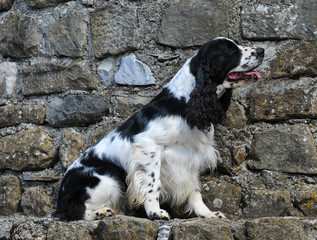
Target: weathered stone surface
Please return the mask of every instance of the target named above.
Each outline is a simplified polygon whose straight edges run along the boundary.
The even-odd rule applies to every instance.
[[[78,132],[73,129],[69,129],[64,132],[64,133],[61,145],[60,144],[60,149],[59,153],[60,159],[63,165],[66,169],[84,152],[86,144],[86,140],[85,135]]]
[[[241,129],[245,127],[247,122],[247,118],[246,116],[244,107],[237,102],[235,101],[231,101],[231,102],[228,109],[226,113],[226,117],[223,122],[223,124],[228,126],[232,128]]]
[[[290,210],[292,206],[290,197],[290,193],[287,191],[260,190],[259,190],[253,190],[248,192],[244,195],[243,200],[244,204],[243,213],[246,218],[272,217],[284,216]]]
[[[30,127],[29,129],[21,131],[13,135],[0,138],[0,169],[11,169],[16,171],[33,170],[38,170],[47,168],[51,166],[54,162],[57,151],[54,145],[53,139],[49,136],[47,132],[39,128],[35,127]]]
[[[58,5],[58,4],[70,1],[71,0],[25,0],[25,1],[29,7],[37,9],[42,8],[54,6]]]
[[[117,217],[110,218],[100,222],[96,230],[97,235],[98,239],[152,239],[156,239],[159,226],[158,222],[148,220],[148,219],[139,218],[124,216],[115,216]]]
[[[24,66],[23,71],[23,95],[43,95],[47,94],[58,93],[70,90],[92,90],[97,88],[98,81],[95,77],[91,72],[90,68],[87,62],[83,61],[78,61],[70,64],[54,63],[46,63],[27,66]]]
[[[86,48],[87,42],[87,23],[80,17],[74,14],[71,14],[59,19],[55,21],[55,22],[48,26],[48,37],[51,43],[52,50],[57,56],[78,57],[82,57]]]
[[[42,240],[46,239],[46,231],[44,227],[41,224],[35,223],[31,221],[31,222],[22,223],[17,226],[17,228],[15,228],[12,234],[12,240]]]
[[[316,149],[313,138],[310,131],[306,125],[302,124],[296,125],[282,126],[254,133],[254,140],[251,147],[250,156],[252,160],[247,163],[253,169],[264,169],[287,172],[294,173],[317,174],[317,156]]]
[[[244,145],[240,145],[238,146],[234,146],[232,150],[233,159],[234,159],[236,163],[240,164],[245,161],[247,153],[246,148],[246,146]]]
[[[305,43],[291,50],[282,52],[283,53],[278,54],[277,58],[270,62],[271,74],[272,78],[297,78],[303,76],[317,77],[317,46],[313,44]]]
[[[270,40],[290,38],[298,39],[300,38],[298,16],[295,0],[284,2],[286,1],[263,1],[257,4],[251,4],[247,2],[243,5],[241,14],[242,22],[242,37],[247,39]]]
[[[316,40],[317,36],[317,30],[316,32],[317,22],[317,14],[316,16],[317,8],[317,2],[314,0],[306,0],[304,1],[297,1],[298,6],[298,12],[300,25],[299,27],[302,34],[302,38],[309,40]]]
[[[218,240],[234,240],[230,228],[230,223],[228,220],[208,219],[195,218],[181,223],[176,227],[172,228],[172,239],[193,240],[203,239]]]
[[[2,22],[0,25],[0,52],[3,56],[7,56],[15,58],[23,58],[30,57],[38,52],[39,47],[42,42],[43,36],[40,32],[37,26],[37,20],[34,18],[24,14],[13,14]]]
[[[11,62],[4,62],[0,63],[0,97],[11,96],[16,88],[16,85],[18,77],[18,70],[17,63]]]
[[[107,96],[80,95],[69,95],[65,97],[56,97],[52,99],[47,108],[46,115],[46,119],[48,123],[54,126],[60,127],[64,126],[85,125],[95,123],[101,121],[102,117],[107,115],[109,111],[109,100]]]
[[[98,67],[97,70],[98,74],[100,77],[103,84],[108,85],[113,77],[114,75],[114,70],[115,60],[113,57],[109,57],[102,61],[101,63]]]
[[[121,61],[121,62],[119,70],[115,75],[115,82],[119,84],[128,85],[148,85],[155,84],[155,80],[151,71],[149,67],[145,64],[137,59],[135,55],[131,55],[124,57]]]
[[[250,107],[250,117],[252,121],[278,121],[290,119],[295,118],[313,118],[317,117],[317,103],[316,99],[317,93],[317,89],[301,88],[297,88],[295,89],[282,89],[278,92],[268,92],[260,93],[252,95]]]
[[[218,0],[214,1],[210,0],[187,0],[185,1],[181,1],[169,7],[165,12],[162,18],[161,26],[158,35],[158,43],[174,47],[182,47],[199,46],[217,36],[228,36],[229,15],[228,13],[229,5],[227,0]]]
[[[4,176],[0,177],[0,215],[10,215],[16,213],[18,206],[18,204],[21,198],[21,190],[20,183],[18,178],[14,176]],[[0,239],[2,239],[1,237],[0,235]]]
[[[60,180],[58,172],[55,171],[51,169],[46,169],[42,171],[35,171],[37,172],[31,171],[27,172],[23,172],[22,176],[22,180],[27,181],[47,182],[54,182]]]
[[[41,124],[44,122],[45,116],[45,109],[46,108],[41,105],[35,104],[7,104],[9,105],[1,106],[0,109],[0,127],[5,127],[10,126],[17,125],[21,123],[30,123]]]
[[[67,223],[61,222],[53,222],[53,223],[49,225],[49,228],[47,232],[47,240],[61,240],[65,239],[74,240],[88,240],[92,239],[87,229],[76,224]]]
[[[1,221],[0,219],[0,239],[3,240],[9,240],[11,235],[12,227],[13,229],[13,224],[11,222]]]
[[[129,117],[133,114],[141,107],[148,103],[149,103],[152,98],[150,97],[142,97],[135,94],[131,94],[127,97],[117,97],[117,101],[118,105],[117,109],[117,113],[119,117],[123,117],[125,118]]]
[[[29,215],[41,217],[45,216],[49,212],[51,203],[51,201],[49,197],[46,193],[44,188],[40,187],[32,187],[25,190],[25,191],[22,195],[21,204],[22,210],[25,215]]]
[[[106,8],[95,11],[91,16],[92,39],[93,49],[94,53],[97,58],[102,58],[108,55],[117,55],[126,51],[131,50],[138,49],[140,46],[140,38],[138,30],[138,23],[136,9],[119,6],[107,6]]]
[[[233,214],[238,211],[241,199],[241,191],[242,191],[241,187],[229,183],[223,182],[217,182],[211,181],[203,184],[202,191],[203,199],[206,205],[213,211],[220,211],[226,214]]]
[[[261,219],[257,219],[246,223],[247,229],[247,235],[250,237],[247,239],[258,240],[282,240],[280,239],[287,240],[306,240],[301,221],[299,219],[291,218],[263,218]]]
[[[10,8],[11,8],[14,1],[15,0],[0,0],[0,12],[10,10]]]
[[[307,186],[295,192],[295,205],[307,216],[311,216],[313,217],[317,215],[317,185],[312,185],[314,186]]]

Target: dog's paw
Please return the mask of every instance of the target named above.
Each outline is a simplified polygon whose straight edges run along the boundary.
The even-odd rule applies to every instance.
[[[101,208],[94,211],[92,211],[92,215],[94,218],[94,220],[99,220],[116,215],[116,212],[110,208],[108,208],[104,207],[106,208]]]
[[[198,217],[205,218],[211,218],[222,219],[226,219],[225,215],[223,213],[219,212],[211,212],[210,210],[210,212],[198,215],[200,216]]]
[[[170,218],[170,217],[167,211],[163,210],[164,209],[160,209],[157,211],[150,211],[148,215],[149,219],[154,220],[169,220]]]

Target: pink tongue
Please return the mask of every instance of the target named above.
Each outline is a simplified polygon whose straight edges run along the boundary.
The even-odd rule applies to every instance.
[[[251,75],[255,75],[257,78],[261,78],[261,76],[259,72],[255,71],[250,71],[252,72],[235,73],[232,73],[228,75],[228,78],[231,79],[241,79],[241,76],[244,75],[249,76]]]

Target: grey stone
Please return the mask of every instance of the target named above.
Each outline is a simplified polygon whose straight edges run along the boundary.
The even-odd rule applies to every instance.
[[[290,196],[290,192],[286,191],[260,190],[251,190],[245,194],[243,198],[244,206],[243,211],[244,217],[248,218],[271,217],[277,217],[286,215],[291,210],[292,206]]]
[[[56,97],[51,100],[47,109],[46,114],[46,118],[47,122],[53,126],[59,127],[68,126],[78,126],[86,125],[94,123],[101,121],[102,117],[107,115],[109,111],[109,100],[107,96],[80,95],[69,95],[65,97]]]
[[[5,215],[5,216],[13,214],[17,212],[19,202],[21,198],[21,190],[20,183],[19,179],[15,176],[1,176],[0,179],[0,215]],[[0,239],[2,239],[1,234],[0,235]]]
[[[23,58],[30,57],[34,55],[38,52],[39,48],[42,43],[43,39],[43,35],[39,30],[37,26],[37,20],[34,18],[24,14],[19,14],[15,13],[3,21],[0,25],[0,53],[5,56],[16,58]]]
[[[12,96],[15,90],[16,90],[16,86],[18,78],[18,70],[17,63],[11,62],[4,62],[0,63],[0,97],[5,97]]]
[[[304,1],[297,1],[298,5],[298,12],[300,25],[300,29],[302,36],[302,38],[309,40],[316,40],[317,36],[317,30],[316,32],[317,26],[317,14],[316,16],[317,8],[317,2],[314,0],[306,0]]]
[[[30,127],[29,129],[21,131],[13,135],[11,135],[0,138],[0,170],[9,169],[17,171],[32,170],[38,170],[48,168],[54,164],[57,151],[53,140],[46,131],[36,127]]]
[[[25,0],[25,1],[29,7],[37,9],[49,7],[55,6],[61,3],[64,3],[69,1],[71,0]]]
[[[100,222],[96,230],[98,240],[99,239],[156,239],[159,226],[158,222],[147,220],[149,219],[131,217],[127,216],[118,216],[110,218]]]
[[[282,240],[280,239],[287,240],[307,240],[304,233],[302,224],[300,220],[295,218],[262,218],[251,221],[248,221],[246,224],[247,234],[249,238],[247,239],[258,240]]]
[[[149,103],[152,98],[150,97],[143,97],[135,94],[131,94],[126,97],[117,97],[117,101],[118,105],[117,110],[117,115],[120,117],[126,118],[131,116],[133,114],[140,108],[146,104]]]
[[[312,185],[314,186],[306,186],[295,191],[294,197],[295,199],[295,205],[306,215],[304,216],[309,216],[313,217],[316,216],[317,212],[317,185]]]
[[[245,127],[247,122],[247,118],[245,112],[244,107],[237,102],[235,101],[231,101],[231,102],[228,109],[226,113],[226,117],[223,122],[223,124],[228,126],[232,128],[241,129]]]
[[[279,78],[296,78],[304,76],[315,77],[317,76],[317,46],[313,44],[305,43],[290,50],[284,51],[278,54],[277,57],[270,62],[271,74],[272,78],[276,79]]]
[[[44,123],[45,115],[45,107],[41,105],[35,104],[7,104],[9,105],[1,106],[0,109],[0,127],[4,127],[17,125],[21,123],[29,123],[42,124]]]
[[[89,233],[88,229],[77,224],[68,223],[62,222],[52,222],[54,223],[50,224],[47,233],[47,240],[62,240],[66,239],[73,240],[88,240],[92,239],[92,238]]]
[[[145,64],[137,59],[135,55],[130,55],[125,57],[121,60],[121,62],[120,67],[118,72],[115,75],[115,82],[119,84],[126,85],[148,85],[155,84],[155,80],[151,71],[149,67]]]
[[[203,239],[218,240],[232,240],[234,239],[232,235],[230,227],[230,223],[228,220],[208,219],[194,218],[180,223],[176,228],[176,226],[172,228],[172,239],[193,240]]]
[[[255,133],[253,142],[251,146],[250,157],[252,160],[248,161],[248,166],[254,169],[264,169],[294,173],[317,174],[317,155],[313,137],[308,127],[302,123],[297,125],[281,126]]]
[[[70,14],[66,16],[55,21],[55,22],[48,26],[48,37],[51,43],[52,50],[57,56],[78,57],[82,57],[86,48],[87,44],[87,23],[80,17],[74,14]]]
[[[9,240],[11,236],[11,232],[13,227],[13,224],[11,222],[1,221],[0,219],[0,239],[3,240]]]
[[[0,0],[0,12],[10,10],[14,1],[15,0]]]
[[[242,191],[241,187],[229,183],[223,182],[217,182],[212,181],[203,183],[202,191],[203,199],[206,205],[213,211],[220,211],[226,214],[233,214],[237,212],[241,201]]]
[[[46,231],[44,227],[41,224],[32,222],[33,221],[29,221],[29,222],[19,224],[14,230],[12,234],[12,240],[42,240],[46,239]]]
[[[46,193],[44,188],[40,187],[32,187],[25,190],[25,191],[22,195],[21,204],[22,210],[25,215],[29,215],[41,217],[45,216],[49,212],[51,203],[51,199],[49,197]]]
[[[99,76],[100,76],[102,83],[106,85],[110,84],[110,82],[114,75],[114,68],[115,60],[113,57],[109,57],[102,61],[101,64],[98,66],[97,71]]]
[[[63,165],[66,169],[82,154],[85,149],[86,144],[85,142],[86,138],[85,135],[78,132],[73,129],[67,129],[64,133],[59,152],[60,159]]]
[[[95,77],[91,72],[90,68],[87,62],[83,61],[77,61],[69,64],[55,63],[42,63],[34,65],[27,65],[23,67],[23,95],[27,96],[32,95],[43,95],[47,94],[58,93],[70,90],[92,90],[96,89],[98,85],[98,81]]]
[[[134,50],[140,48],[140,38],[138,28],[138,23],[136,9],[119,6],[108,6],[103,9],[97,10],[91,15],[92,41],[94,54],[98,58],[103,58],[109,55],[117,55],[125,52],[129,50]]]
[[[217,36],[228,36],[229,16],[229,4],[227,0],[185,0],[172,5],[164,13],[158,35],[158,43],[174,47],[182,47],[199,46]]]

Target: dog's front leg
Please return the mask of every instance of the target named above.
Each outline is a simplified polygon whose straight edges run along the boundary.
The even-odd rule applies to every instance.
[[[170,218],[168,212],[160,208],[159,200],[161,189],[160,173],[161,161],[161,151],[159,147],[153,147],[153,146],[145,148],[140,145],[136,145],[133,158],[128,165],[128,177],[127,175],[128,188],[127,192],[130,204],[136,206],[143,204],[147,215],[151,220],[158,219],[162,219],[167,220]]]

